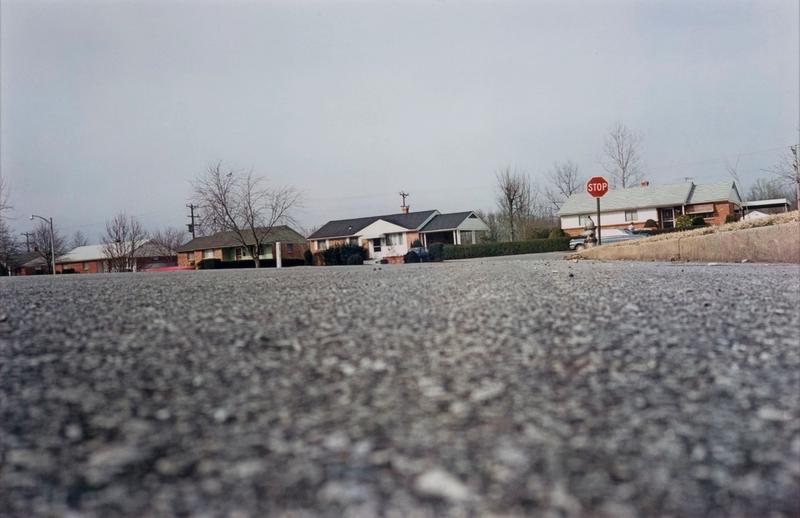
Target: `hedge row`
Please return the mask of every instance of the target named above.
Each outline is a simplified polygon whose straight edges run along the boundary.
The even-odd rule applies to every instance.
[[[527,241],[508,242],[486,243],[471,245],[445,245],[443,251],[443,259],[447,260],[510,255],[550,252],[557,251],[568,251],[570,238],[545,239],[539,239]]]
[[[227,269],[254,268],[256,263],[252,260],[225,261],[215,258],[201,260],[196,267],[201,270],[210,269]],[[304,264],[304,260],[294,259],[282,259],[282,267],[301,266]],[[272,268],[276,267],[276,260],[271,259],[269,260],[261,260],[260,263],[261,268]]]
[[[332,247],[326,250],[318,252],[314,254],[317,259],[314,263],[328,266],[341,265],[357,265],[362,264],[368,258],[368,251],[364,248],[358,245],[346,244]]]

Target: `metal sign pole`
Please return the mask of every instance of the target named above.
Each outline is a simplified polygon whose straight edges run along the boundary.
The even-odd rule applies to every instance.
[[[600,245],[601,243],[601,236],[600,203],[600,197],[596,198],[597,206],[597,244]]]

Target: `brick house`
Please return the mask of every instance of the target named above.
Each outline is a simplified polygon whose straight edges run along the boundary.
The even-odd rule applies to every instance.
[[[25,252],[14,258],[10,265],[10,270],[12,275],[18,276],[41,275],[50,273],[49,262],[37,252]]]
[[[249,231],[248,247],[244,247],[234,231],[222,231],[209,236],[198,237],[179,247],[177,257],[177,266],[188,267],[195,267],[204,259],[217,259],[228,262],[243,261],[251,261],[255,242],[253,234]],[[263,232],[266,236],[262,241],[259,259],[267,265],[272,265],[277,259],[279,245],[281,260],[291,263],[295,263],[304,259],[304,253],[308,248],[305,237],[288,226],[280,225],[268,230],[264,228],[256,229],[257,232]]]
[[[436,210],[409,212],[405,206],[403,212],[395,214],[329,221],[308,238],[312,252],[319,252],[331,247],[347,244],[362,246],[366,249],[370,260],[394,263],[402,262],[403,258],[415,240],[419,240],[424,247],[434,243],[453,244],[477,244],[490,228],[472,211],[443,214]]]
[[[88,273],[107,273],[113,271],[105,251],[107,246],[100,244],[77,247],[66,254],[56,259],[56,273],[73,273],[77,274]],[[175,255],[163,249],[150,241],[143,241],[134,252],[134,260],[130,267],[130,271],[143,271],[177,265],[177,259]]]
[[[648,220],[653,220],[658,228],[674,228],[677,217],[684,214],[703,218],[707,225],[723,225],[728,215],[740,215],[742,207],[742,200],[735,182],[728,181],[712,184],[695,184],[691,182],[650,187],[649,182],[644,182],[639,186],[630,188],[611,190],[601,198],[601,228],[626,228],[632,225],[636,228],[642,228]],[[562,230],[571,236],[580,235],[588,218],[596,222],[596,200],[585,191],[571,195],[564,203],[559,211]]]

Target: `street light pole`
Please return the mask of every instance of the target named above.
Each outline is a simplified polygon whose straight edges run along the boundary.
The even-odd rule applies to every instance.
[[[51,256],[51,274],[56,276],[55,265],[55,260],[54,237],[54,231],[53,220],[51,216],[49,219],[35,214],[30,217],[31,222],[34,218],[38,218],[48,224],[49,224],[50,232]]]

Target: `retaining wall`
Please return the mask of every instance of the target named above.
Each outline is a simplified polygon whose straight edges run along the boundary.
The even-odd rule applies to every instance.
[[[800,263],[800,220],[788,223],[684,237],[677,236],[673,239],[653,240],[647,239],[587,249],[574,255],[581,258],[607,260],[675,261],[726,262],[740,262],[744,260],[755,262],[786,263]]]

